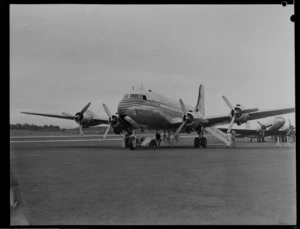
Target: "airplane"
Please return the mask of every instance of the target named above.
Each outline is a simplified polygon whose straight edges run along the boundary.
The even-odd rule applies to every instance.
[[[62,115],[51,114],[39,113],[26,112],[22,112],[20,113],[26,114],[42,116],[57,118],[70,120],[74,120],[79,126],[79,130],[81,135],[83,134],[82,130],[82,126],[83,128],[87,128],[91,126],[105,125],[108,126],[107,124],[107,120],[103,120],[105,119],[103,118],[98,117],[95,113],[89,110],[88,109],[91,104],[92,103],[88,103],[82,110],[78,112],[74,115],[70,114],[71,113],[62,112]]]
[[[254,129],[247,128],[245,129],[233,129],[236,133],[236,137],[238,138],[242,138],[247,137],[251,139],[251,143],[253,138],[257,138],[258,142],[264,142],[264,137],[269,136],[275,136],[280,135],[280,133],[279,129],[283,127],[286,121],[283,117],[279,116],[268,121],[267,123],[263,124],[258,121],[257,122],[259,125],[259,127]],[[220,130],[224,132],[228,132],[228,128],[219,128]]]
[[[296,108],[289,108],[258,111],[258,108],[246,109],[240,105],[232,106],[228,99],[223,95],[223,99],[231,109],[230,113],[223,115],[205,116],[204,87],[202,84],[199,86],[198,99],[195,107],[185,105],[182,99],[178,101],[171,99],[154,92],[142,88],[138,89],[133,88],[130,92],[126,93],[118,104],[117,113],[112,114],[106,105],[103,103],[104,110],[108,116],[108,120],[102,119],[96,119],[92,116],[85,117],[85,110],[83,109],[80,113],[86,120],[86,124],[82,127],[87,127],[91,120],[100,124],[109,124],[109,125],[103,137],[105,138],[108,131],[111,127],[117,135],[125,132],[124,138],[125,146],[131,150],[135,150],[137,140],[134,130],[141,130],[142,133],[144,129],[165,130],[177,135],[181,132],[189,133],[194,130],[198,135],[194,140],[194,147],[198,148],[201,146],[206,149],[207,145],[207,140],[203,135],[204,129],[227,144],[226,135],[214,126],[230,123],[231,128],[234,122],[240,125],[250,120],[259,119],[271,116],[279,115],[294,112]],[[70,118],[80,117],[76,114],[75,116],[63,116],[63,118],[72,119]],[[22,112],[26,114],[41,115],[40,113],[26,112]],[[60,116],[47,115],[50,117],[62,118]],[[42,114],[44,117],[48,114]],[[78,118],[74,121],[78,122]]]

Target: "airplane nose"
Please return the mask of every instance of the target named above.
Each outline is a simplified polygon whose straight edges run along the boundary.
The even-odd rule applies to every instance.
[[[130,105],[129,101],[123,99],[123,100],[120,101],[118,105],[118,114],[121,115],[126,115],[126,112]]]

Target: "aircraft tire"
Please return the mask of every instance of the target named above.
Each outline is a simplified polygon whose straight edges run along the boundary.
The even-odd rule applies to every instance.
[[[130,150],[134,150],[136,147],[136,141],[135,137],[130,137],[128,140],[128,144],[127,142],[128,147]]]
[[[153,147],[156,146],[156,142],[152,140],[151,140],[148,145],[149,147]]]
[[[195,148],[199,148],[200,146],[200,138],[199,137],[195,137],[194,140],[194,146]]]
[[[201,145],[204,147],[202,148],[207,148],[207,140],[204,136],[201,140]]]

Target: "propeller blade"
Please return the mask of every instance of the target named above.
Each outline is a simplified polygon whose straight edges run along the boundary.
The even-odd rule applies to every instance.
[[[91,104],[90,101],[81,111],[80,113],[83,114],[88,108]]]
[[[269,125],[267,125],[266,128],[271,127],[273,125],[271,124]]]
[[[257,123],[261,126],[263,126],[263,124],[261,124],[258,120]]]
[[[62,111],[62,115],[75,118],[76,116],[73,115],[69,113],[63,112]]]
[[[109,125],[103,136],[103,138],[106,138],[106,136],[110,128],[110,125]]]
[[[232,105],[229,101],[225,96],[222,96],[223,99],[228,106],[233,110],[234,110],[234,106],[232,106]]]
[[[248,109],[242,110],[242,113],[248,113],[255,112],[259,110],[258,108],[251,108],[253,109]]]
[[[289,136],[292,130],[290,128],[287,133],[287,136]]]
[[[185,124],[185,122],[183,122],[177,130],[176,129],[175,135],[178,135],[181,130]]]
[[[187,111],[185,106],[182,100],[183,99],[179,99],[182,110],[185,116],[186,114],[187,116]]]
[[[79,125],[79,130],[81,135],[83,135],[82,129],[80,123]]]
[[[103,106],[105,111],[109,117],[110,119],[112,116],[107,106],[103,103]]]
[[[234,123],[235,117],[234,115],[229,125],[229,127],[227,131],[227,133],[230,133],[233,125]]]

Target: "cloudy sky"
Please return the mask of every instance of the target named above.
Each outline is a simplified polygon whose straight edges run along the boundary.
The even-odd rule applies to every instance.
[[[112,112],[116,112],[118,102],[132,87],[141,85],[145,88],[177,100],[181,98],[188,104],[194,106],[197,100],[198,86],[203,83],[205,89],[206,115],[229,114],[229,109],[221,98],[223,94],[234,104],[240,103],[247,108],[269,109],[295,106],[295,95],[294,24],[289,20],[294,10],[293,6],[268,5],[57,5],[10,5],[10,123],[31,123],[39,125],[50,124],[66,127],[76,127],[75,122],[57,119],[20,114],[20,111],[28,111],[59,114],[63,111],[76,114],[89,102],[93,103],[89,108],[100,116],[107,117],[101,104],[105,102]],[[294,114],[284,116],[295,122]]]

